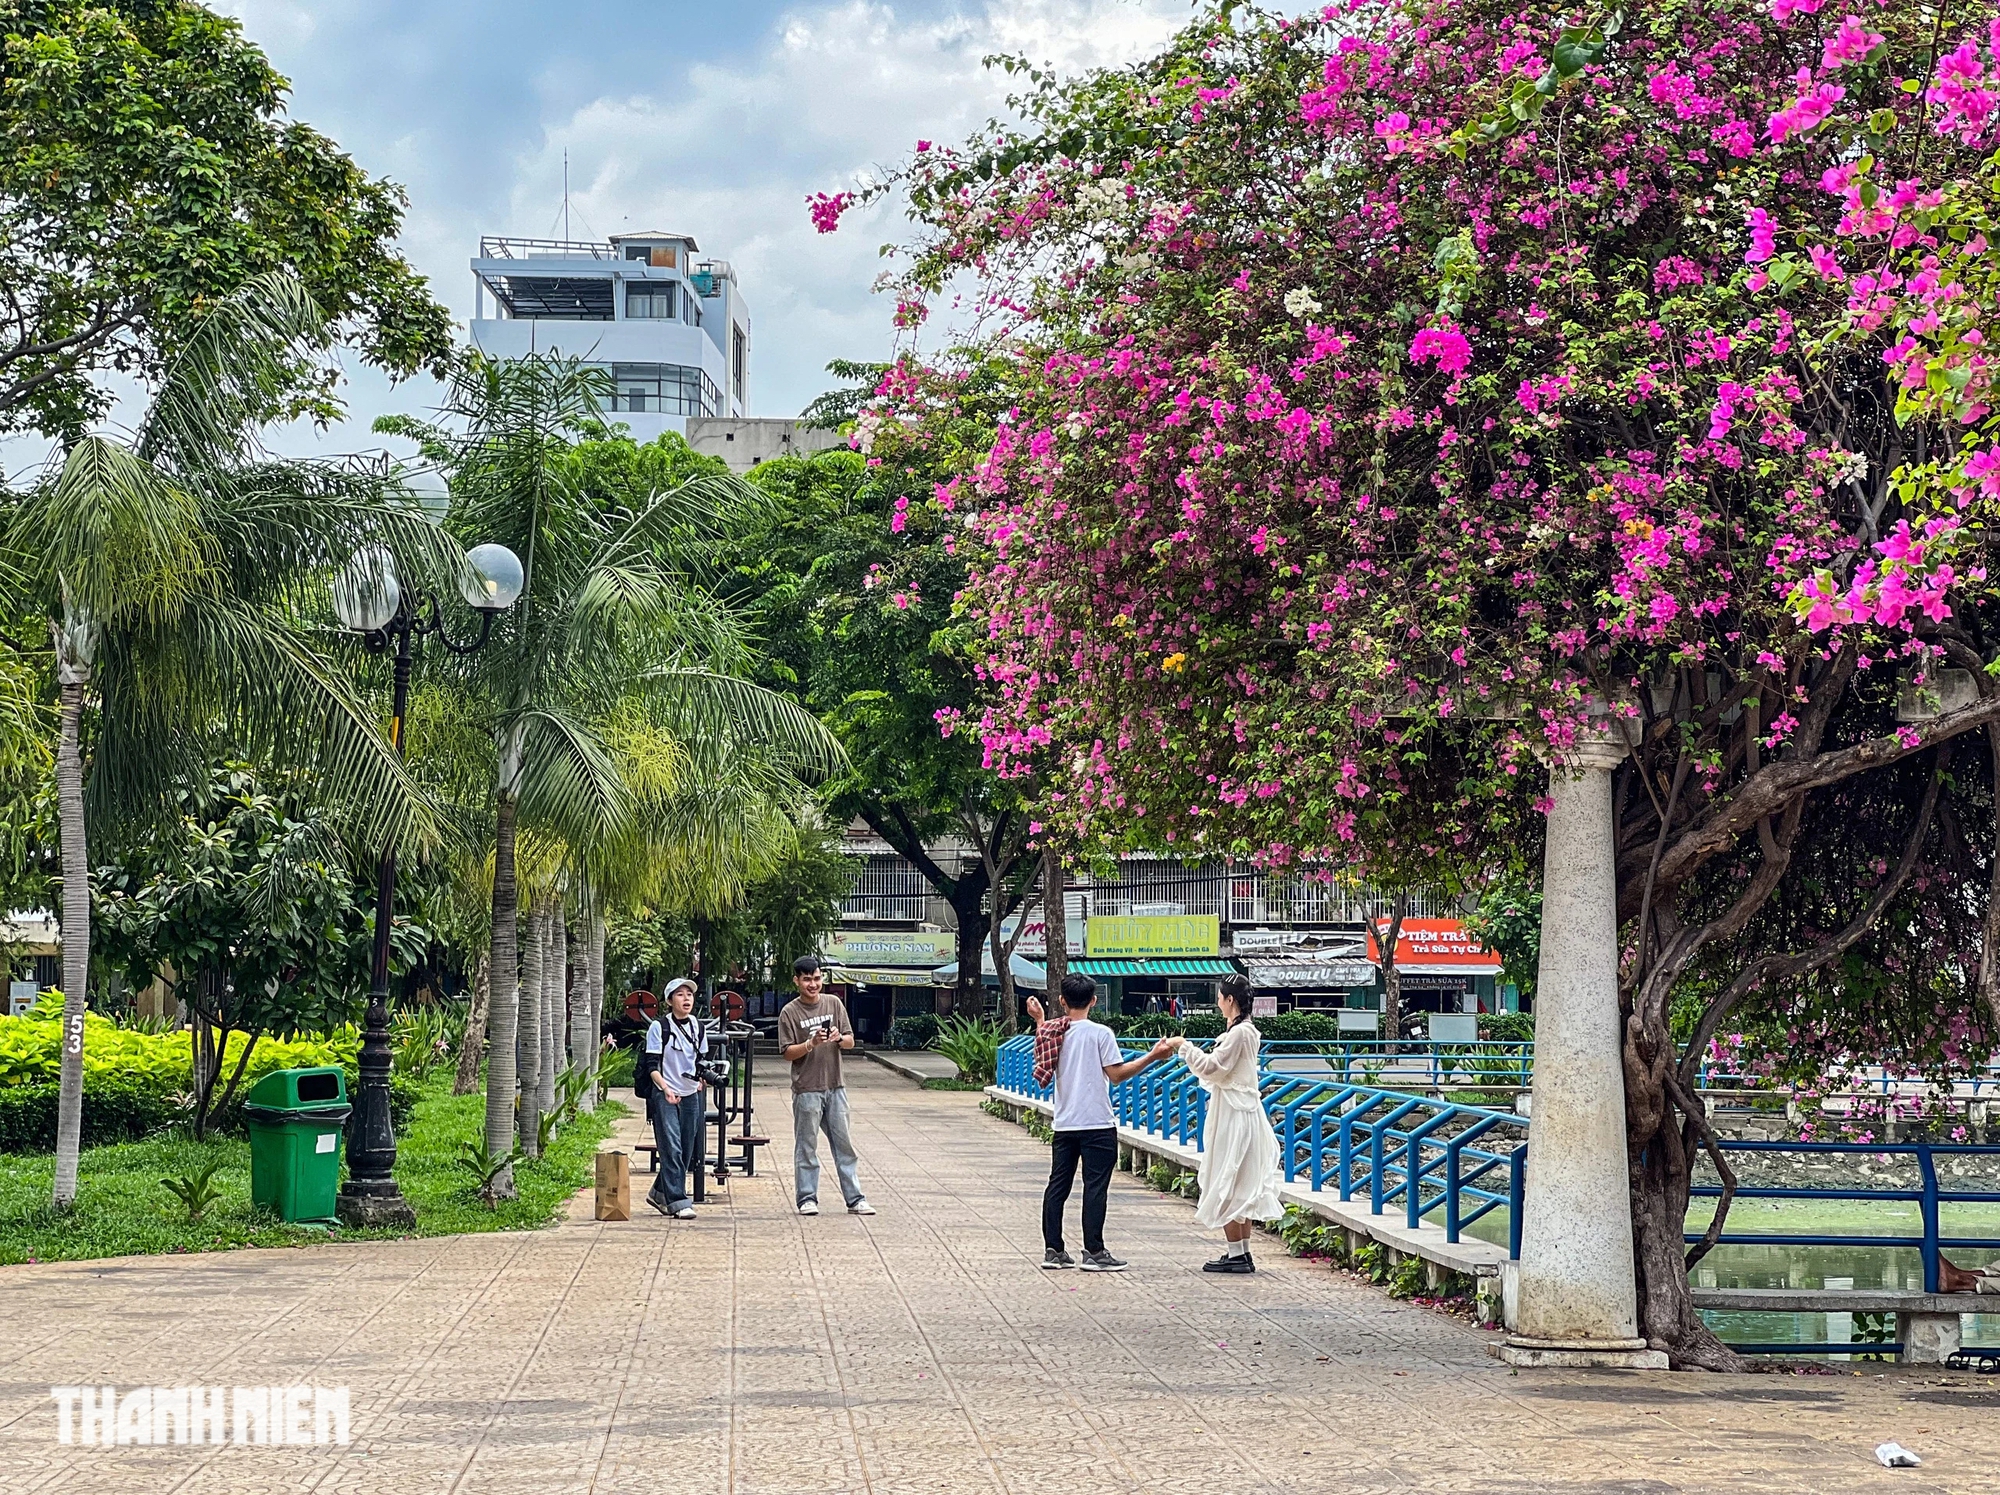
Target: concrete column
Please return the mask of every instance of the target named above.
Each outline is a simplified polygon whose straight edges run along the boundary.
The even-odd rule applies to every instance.
[[[1513,1327],[1499,1357],[1517,1366],[1615,1366],[1665,1369],[1668,1358],[1639,1337],[1627,1174],[1624,1099],[1617,983],[1618,951],[1611,775],[1626,753],[1615,733],[1602,733],[1578,745],[1567,763],[1552,766],[1546,843],[1540,964],[1535,999],[1536,1040],[1522,1240]]]

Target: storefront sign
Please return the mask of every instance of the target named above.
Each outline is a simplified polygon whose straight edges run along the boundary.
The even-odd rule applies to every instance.
[[[1045,919],[1040,913],[1031,915],[1014,948],[1016,955],[1040,958],[1047,953],[1047,928]],[[1079,912],[1073,914],[1066,924],[1066,948],[1069,955],[1081,956],[1086,953],[1082,931],[1085,920]],[[1010,915],[1002,921],[1002,945],[1012,938],[1020,922],[1020,915]]]
[[[1440,974],[1486,975],[1498,973],[1501,963],[1499,956],[1485,948],[1457,919],[1413,918],[1403,921],[1396,944],[1396,965],[1400,971]],[[1388,922],[1379,920],[1369,934],[1368,957],[1380,964],[1378,935]]]
[[[1306,957],[1291,959],[1245,959],[1244,964],[1250,982],[1256,988],[1317,989],[1339,989],[1374,985],[1377,970],[1369,961],[1359,959],[1327,960]]]
[[[1220,955],[1220,929],[1217,915],[1103,916],[1088,919],[1086,933],[1087,955],[1092,958],[1214,957]]]
[[[871,986],[928,987],[934,984],[932,972],[921,968],[874,968],[836,965],[831,968],[829,979],[837,983],[847,983]]]
[[[904,966],[929,968],[954,959],[956,936],[950,932],[858,930],[836,929],[824,939],[821,951],[823,959],[834,964],[858,966]]]

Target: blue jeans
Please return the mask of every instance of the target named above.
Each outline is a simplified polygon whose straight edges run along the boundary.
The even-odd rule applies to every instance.
[[[858,1181],[858,1162],[849,1133],[847,1102],[844,1087],[823,1091],[802,1091],[793,1094],[795,1190],[797,1203],[817,1199],[819,1178],[818,1137],[823,1128],[831,1146],[837,1175],[846,1204],[851,1207],[865,1197]]]
[[[689,1170],[702,1167],[705,1092],[698,1088],[693,1095],[680,1098],[677,1104],[669,1104],[662,1092],[655,1088],[649,1092],[649,1110],[657,1148],[658,1176],[650,1194],[671,1206],[688,1198],[687,1177]]]

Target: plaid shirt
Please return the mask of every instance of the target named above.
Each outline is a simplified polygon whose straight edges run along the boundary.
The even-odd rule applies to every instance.
[[[1037,1025],[1034,1040],[1033,1073],[1037,1085],[1046,1086],[1051,1084],[1055,1075],[1062,1049],[1072,1022],[1068,1015],[1043,1020]]]

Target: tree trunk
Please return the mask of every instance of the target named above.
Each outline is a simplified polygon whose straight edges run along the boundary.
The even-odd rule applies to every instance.
[[[1674,1368],[1740,1372],[1745,1363],[1705,1325],[1692,1303],[1684,1237],[1698,1140],[1693,1127],[1682,1119],[1669,1088],[1669,1073],[1678,1054],[1662,1013],[1648,1021],[1627,1012],[1623,1045],[1627,1124],[1628,1167],[1640,1332],[1652,1347],[1666,1351]]]
[[[567,1011],[568,1063],[578,1075],[588,1075],[591,1065],[591,1044],[588,1005],[591,987],[589,971],[589,932],[591,920],[587,918],[575,929],[574,960],[569,969],[569,984],[567,990]],[[579,1107],[584,1107],[580,1092]]]
[[[544,1050],[542,1024],[546,995],[543,970],[547,949],[548,912],[537,903],[531,901],[521,972],[519,1047],[521,1052],[519,1127],[521,1148],[530,1159],[540,1155],[539,1121],[542,1113],[541,1064]]]
[[[1408,893],[1398,892],[1394,897],[1390,920],[1386,929],[1379,934],[1379,951],[1381,955],[1384,984],[1384,1038],[1388,1043],[1386,1053],[1398,1054],[1401,1035],[1402,999],[1400,974],[1396,964],[1395,955],[1402,925],[1408,913]]]
[[[602,912],[591,913],[586,923],[583,954],[584,974],[582,1000],[586,1007],[577,1024],[577,1043],[582,1052],[579,1061],[592,1079],[583,1090],[582,1107],[588,1113],[596,1109],[598,1092],[597,1077],[602,1050],[602,1024],[604,985],[603,964],[605,933]]]
[[[538,1073],[538,1093],[541,1111],[546,1114],[555,1109],[556,1079],[563,1063],[564,969],[566,954],[562,906],[559,900],[553,903],[547,913],[544,934],[542,1023],[543,1035],[541,1068]]]
[[[1050,844],[1043,852],[1043,896],[1046,937],[1045,962],[1047,977],[1045,1004],[1053,1002],[1058,994],[1061,981],[1068,974],[1067,953],[1068,934],[1066,894],[1066,874],[1059,849]]]
[[[469,1094],[478,1089],[480,1070],[487,1039],[486,1031],[490,1006],[490,952],[481,952],[476,958],[469,1010],[457,1062],[453,1091],[455,1095]]]
[[[59,633],[57,651],[60,668],[60,733],[56,762],[62,879],[62,960],[64,993],[55,1158],[52,1203],[59,1212],[69,1209],[75,1202],[80,1149],[85,1017],[90,944],[90,896],[80,728],[88,672],[78,672],[63,664],[64,651]]]
[[[515,1144],[516,1118],[519,969],[517,938],[518,886],[515,860],[517,800],[508,783],[503,759],[502,784],[497,798],[494,887],[491,926],[489,1021],[490,1038],[487,1066],[484,1146],[492,1157],[504,1156]],[[488,1191],[494,1199],[513,1198],[515,1193],[510,1168],[498,1175]]]
[[[957,977],[955,987],[937,989],[938,1015],[977,1016],[983,1009],[983,961],[988,919],[983,904],[988,882],[982,869],[975,872],[969,868],[956,882],[952,904],[957,925],[956,938]]]

